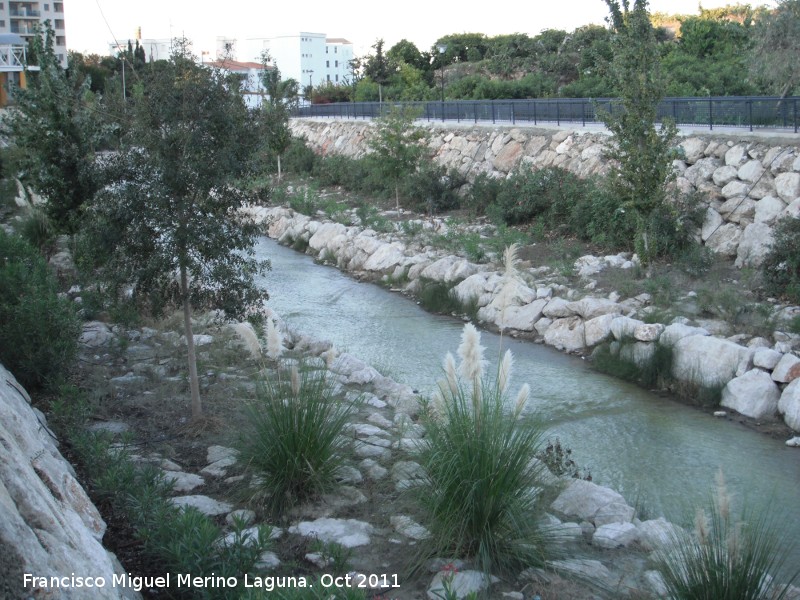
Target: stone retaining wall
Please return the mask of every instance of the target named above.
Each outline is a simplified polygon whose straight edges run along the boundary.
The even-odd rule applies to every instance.
[[[698,192],[706,208],[704,223],[698,234],[705,245],[717,253],[736,259],[737,266],[759,266],[772,239],[772,227],[777,220],[788,215],[800,217],[800,141],[777,142],[743,135],[735,137],[712,135],[684,136],[679,143],[683,158],[674,162],[677,175],[676,185],[682,192]],[[564,168],[582,177],[604,173],[609,168],[605,155],[611,138],[606,133],[495,126],[436,124],[423,124],[430,132],[430,147],[436,162],[448,168],[456,169],[470,179],[482,173],[502,178],[525,164],[537,169],[553,166]],[[358,158],[369,152],[366,143],[373,125],[371,121],[327,121],[295,119],[291,124],[293,133],[306,139],[310,147],[320,154],[338,154]]]
[[[112,586],[113,575],[123,572],[115,556],[104,549],[101,542],[107,526],[76,478],[72,468],[61,455],[42,414],[31,406],[28,395],[11,374],[0,365],[0,598],[117,599],[141,599],[141,595],[131,589]],[[24,573],[43,578],[57,577],[66,579],[68,586],[23,587]],[[74,587],[69,579],[72,575],[84,578],[102,578],[104,587]]]

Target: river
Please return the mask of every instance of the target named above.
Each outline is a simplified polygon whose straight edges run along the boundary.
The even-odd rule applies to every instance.
[[[514,358],[513,394],[523,382],[530,383],[532,394],[527,410],[545,423],[548,437],[557,437],[572,450],[575,462],[591,471],[594,482],[616,489],[647,518],[664,517],[682,524],[692,517],[695,505],[707,503],[716,472],[721,468],[735,499],[774,510],[786,518],[785,531],[793,540],[800,540],[800,451],[745,427],[593,371],[584,360],[538,344],[523,342],[483,331],[482,342],[495,370],[500,347],[511,348]],[[372,284],[358,282],[334,268],[315,264],[311,258],[262,237],[255,248],[258,256],[272,261],[272,269],[262,280],[270,293],[269,305],[295,330],[316,338],[331,340],[339,350],[350,352],[400,382],[408,384],[424,394],[432,391],[440,375],[444,353],[458,349],[463,323],[457,319],[429,314],[407,298]]]

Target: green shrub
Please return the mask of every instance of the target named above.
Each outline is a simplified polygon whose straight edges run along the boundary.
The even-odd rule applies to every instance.
[[[335,472],[343,463],[347,441],[342,435],[344,427],[358,406],[354,402],[341,399],[334,395],[334,386],[322,372],[293,369],[292,374],[280,372],[275,377],[262,380],[258,388],[257,399],[248,406],[249,426],[238,442],[243,461],[261,478],[255,500],[262,501],[271,515],[282,516],[291,507],[331,489],[335,483]]]
[[[471,324],[466,324],[458,352],[462,360],[457,372],[454,359],[448,354],[445,363],[446,382],[440,383],[440,393],[425,409],[426,443],[419,458],[427,474],[424,484],[417,489],[418,498],[425,510],[432,539],[420,549],[422,559],[442,555],[473,560],[485,572],[505,572],[511,569],[541,565],[547,554],[547,537],[535,515],[536,507],[535,487],[537,472],[532,460],[539,450],[542,428],[519,418],[527,398],[527,385],[522,389],[513,408],[509,408],[506,392],[510,371],[510,351],[504,358],[496,381],[483,377],[483,349],[480,345],[480,335]]]
[[[282,160],[282,167],[288,172],[299,174],[307,174],[312,173],[318,158],[311,148],[308,147],[304,138],[299,138],[293,137],[288,149],[284,154]]]
[[[474,179],[469,193],[462,203],[465,207],[470,209],[474,214],[479,215],[486,214],[487,208],[494,205],[505,181],[498,177],[491,176],[485,173],[481,173]]]
[[[418,296],[420,304],[426,311],[441,314],[449,314],[461,312],[463,307],[458,299],[454,294],[451,286],[443,282],[423,278],[420,280],[421,286]]]
[[[553,474],[557,476],[592,481],[592,476],[588,469],[579,467],[572,457],[572,450],[562,445],[561,440],[557,438],[548,442],[545,448],[536,453],[537,458],[542,461]]]
[[[768,292],[786,297],[790,301],[800,303],[800,218],[792,217],[780,220],[774,229],[774,241],[763,263],[764,277]]]
[[[462,186],[467,183],[466,178],[453,168],[449,170],[432,162],[426,162],[416,171],[402,179],[400,190],[401,196],[408,199],[410,208],[418,212],[424,212],[432,215],[459,208],[461,203],[459,191]]]
[[[26,388],[36,389],[55,383],[64,376],[76,353],[80,324],[72,303],[58,296],[56,282],[42,256],[32,247],[19,237],[11,236],[0,230],[0,360]]]
[[[796,565],[792,567],[787,563],[789,542],[774,516],[752,513],[744,508],[738,517],[734,515],[731,501],[720,472],[717,479],[717,490],[709,512],[697,510],[693,535],[685,533],[676,534],[656,554],[657,569],[662,573],[669,597],[678,600],[726,599],[731,600],[779,600],[787,596],[790,583],[800,575]],[[787,576],[788,580],[780,584],[774,583],[773,576]],[[789,567],[789,573],[783,573],[784,567]]]

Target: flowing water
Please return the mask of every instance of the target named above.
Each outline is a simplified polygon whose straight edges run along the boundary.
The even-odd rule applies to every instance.
[[[516,341],[506,337],[502,339],[503,350],[510,347],[514,355],[513,395],[522,383],[530,383],[532,394],[528,409],[545,423],[549,437],[558,437],[572,452],[577,463],[590,469],[596,483],[614,488],[639,509],[643,519],[664,516],[676,522],[685,523],[698,503],[706,504],[717,472],[721,467],[730,490],[750,505],[776,507],[786,519],[786,531],[795,541],[800,539],[800,451],[774,439],[591,370],[583,360],[534,343]],[[441,365],[446,351],[456,352],[464,323],[456,319],[428,314],[409,299],[372,284],[359,283],[333,268],[316,265],[311,258],[262,237],[256,249],[259,257],[271,259],[273,268],[262,281],[271,295],[269,304],[293,329],[316,338],[331,340],[338,349],[348,351],[398,381],[411,385],[423,394],[431,392],[442,374]],[[481,332],[486,355],[495,370],[501,342],[497,334]]]

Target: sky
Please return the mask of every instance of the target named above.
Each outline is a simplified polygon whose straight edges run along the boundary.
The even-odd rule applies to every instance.
[[[377,39],[383,38],[387,49],[403,38],[414,42],[420,50],[428,50],[439,37],[454,33],[483,33],[489,36],[514,33],[536,34],[545,29],[563,29],[569,31],[586,24],[603,24],[609,10],[603,0],[528,0],[524,2],[498,4],[465,0],[458,2],[351,0],[336,3],[329,0],[228,0],[221,2],[190,0],[69,0],[64,3],[68,49],[86,53],[108,54],[109,43],[134,39],[137,28],[141,27],[143,39],[166,39],[182,36],[192,40],[195,55],[205,50],[215,54],[217,36],[237,39],[238,60],[256,60],[261,38],[304,32],[324,33],[329,37],[345,38],[353,43],[356,56],[367,54]],[[698,0],[650,0],[650,12],[693,14],[698,13]],[[737,0],[702,0],[703,8],[711,8],[732,4]],[[753,5],[774,4],[774,0],[752,0]]]

